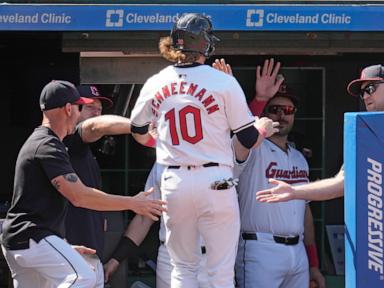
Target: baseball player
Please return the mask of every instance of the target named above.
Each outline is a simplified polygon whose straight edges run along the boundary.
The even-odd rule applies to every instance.
[[[129,224],[118,246],[115,250],[110,260],[104,265],[106,281],[107,282],[118,267],[119,263],[126,258],[132,257],[139,248],[140,245],[146,236],[150,228],[154,221],[136,214]],[[171,277],[172,267],[170,257],[167,249],[165,245],[166,234],[165,229],[164,222],[161,217],[159,236],[160,244],[158,250],[158,254],[156,268],[156,288],[167,288],[171,287]],[[160,190],[160,181],[164,166],[155,163],[152,168],[146,182],[145,187],[149,189],[153,186],[154,192],[152,195],[155,199],[161,199]],[[202,248],[201,258],[199,263],[198,276],[198,288],[209,288],[206,266],[206,251],[205,246],[202,245],[201,250]]]
[[[255,121],[247,106],[244,94],[235,78],[204,64],[205,60],[213,53],[218,38],[213,34],[210,20],[201,14],[189,13],[181,16],[175,24],[171,32],[171,37],[162,38],[159,44],[161,55],[176,64],[167,67],[146,81],[141,91],[131,115],[132,125],[132,134],[138,141],[147,142],[149,123],[155,120],[158,133],[157,146],[157,162],[165,166],[161,181],[162,198],[167,201],[167,213],[163,213],[166,230],[166,244],[173,264],[171,287],[181,287],[186,288],[198,286],[197,275],[201,250],[199,239],[201,234],[207,248],[207,271],[211,287],[234,287],[234,265],[240,225],[237,197],[233,179],[233,159],[230,132],[234,132],[236,138],[243,147],[251,148],[276,131],[271,120]]]
[[[155,218],[164,210],[162,201],[145,199],[148,193],[141,193],[133,197],[106,194],[98,189],[86,186],[80,181],[70,162],[68,153],[62,141],[64,137],[72,133],[80,115],[81,105],[93,103],[93,99],[81,98],[73,83],[58,80],[49,82],[43,89],[40,96],[40,106],[43,113],[42,125],[37,127],[21,148],[16,162],[14,191],[11,205],[3,225],[3,232],[1,236],[2,251],[11,271],[14,287],[94,287],[96,280],[95,274],[84,259],[64,240],[65,234],[65,219],[68,201],[79,207],[104,211],[108,210],[115,211],[131,209],[140,214]]]
[[[250,108],[254,116],[260,116],[265,107],[274,95],[278,92],[280,95],[283,91],[283,96],[287,97],[286,85],[281,85],[285,78],[281,75],[277,74],[280,67],[280,62],[274,63],[274,58],[264,60],[263,67],[257,65],[256,72],[255,95],[249,105]],[[306,244],[307,255],[309,259],[310,269],[311,287],[317,287],[321,288],[325,287],[325,280],[319,269],[319,266],[317,254],[317,249],[315,243],[315,235],[312,215],[309,207],[306,207],[305,221],[304,226],[304,240]],[[224,59],[220,59],[215,61],[213,65],[216,69],[232,75],[232,70],[230,65],[226,63]],[[238,147],[235,145],[235,153],[241,153],[243,150],[245,153],[242,157],[246,158],[248,155],[248,150],[244,150],[242,146]],[[276,137],[276,134],[272,137]]]
[[[340,171],[333,177],[310,183],[293,187],[289,183],[285,183],[276,179],[271,179],[270,182],[277,186],[257,192],[257,201],[274,203],[275,202],[288,201],[294,199],[301,199],[317,201],[328,200],[344,196],[344,168],[341,167]],[[367,111],[370,112],[375,112],[384,111],[384,66],[380,64],[365,67],[361,73],[360,78],[352,81],[348,84],[347,89],[348,93],[353,96],[359,96],[364,103]]]
[[[79,123],[76,127],[74,134],[67,136],[63,141],[67,148],[71,163],[74,170],[84,184],[90,187],[101,189],[102,186],[100,169],[96,159],[91,150],[90,143],[95,142],[105,135],[130,134],[130,119],[116,115],[105,115],[101,116],[103,106],[112,107],[113,103],[110,99],[102,96],[96,86],[92,85],[80,85],[76,87],[81,97],[92,99],[93,102],[84,106],[80,113]],[[101,260],[103,256],[104,244],[104,236],[105,216],[103,212],[77,207],[69,203],[65,224],[66,224],[66,240],[73,245],[83,245],[96,251],[95,253],[90,255],[86,254],[82,256],[90,263],[96,273],[96,283],[95,288],[100,287],[104,287],[104,275]]]
[[[307,183],[309,171],[307,163],[303,155],[288,143],[288,135],[293,125],[297,102],[296,98],[285,89],[285,85],[281,85],[278,93],[268,101],[264,112],[266,116],[280,123],[278,132],[267,139],[258,147],[249,151],[243,148],[235,149],[237,159],[243,162],[236,166],[236,173],[240,174],[238,190],[241,220],[241,233],[236,265],[236,276],[238,287],[285,287],[290,288],[309,287],[309,268],[306,250],[303,242],[304,234],[312,231],[304,231],[304,221],[308,226],[312,218],[309,208],[304,201],[295,201],[286,205],[270,205],[257,202],[253,192],[269,186],[268,179],[274,177],[288,181],[293,184]],[[314,238],[305,239],[307,245],[314,245]]]

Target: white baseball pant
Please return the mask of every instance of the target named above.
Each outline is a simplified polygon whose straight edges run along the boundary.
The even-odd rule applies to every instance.
[[[260,233],[257,240],[245,240],[240,237],[239,245],[236,263],[236,277],[237,287],[242,288],[308,288],[309,284],[309,268],[307,256],[303,240],[295,245],[286,245],[274,242],[273,237],[265,237]]]
[[[158,252],[156,270],[156,288],[167,288],[171,287],[171,275],[172,269],[171,260],[167,249],[165,245],[161,244],[159,247]],[[198,275],[198,288],[209,288],[208,278],[206,266],[206,260],[207,262],[206,254],[202,254],[201,259],[199,264]]]
[[[7,250],[2,246],[3,253],[11,272],[14,288],[36,287],[53,288],[64,288],[68,287],[79,288],[87,288],[94,287],[96,280],[95,274],[83,257],[66,242],[57,236],[52,235],[44,238],[38,243],[31,239],[29,248],[20,250]]]
[[[206,167],[198,167],[181,167],[177,169],[166,168],[163,173],[161,184],[162,197],[167,203],[167,212],[163,214],[166,231],[166,243],[173,267],[171,284],[171,288],[194,288],[198,287],[197,277],[201,252],[200,241],[200,234],[204,242],[207,250],[207,270],[210,287],[234,288],[234,267],[240,227],[239,210],[236,191],[234,187],[224,190],[214,190],[209,187],[215,181],[233,177],[232,168],[226,166]]]
[[[96,276],[96,282],[94,288],[104,288],[105,283],[104,282],[104,272],[103,265],[100,260],[98,256],[96,254],[92,254],[88,255],[89,254],[84,254],[83,257],[87,262],[90,266],[93,271],[95,272]]]

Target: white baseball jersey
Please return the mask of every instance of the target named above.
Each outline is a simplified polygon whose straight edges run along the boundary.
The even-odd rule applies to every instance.
[[[138,127],[142,127],[156,121],[158,134],[157,145],[157,162],[166,165],[200,165],[210,162],[233,166],[233,162],[230,131],[238,132],[254,124],[254,119],[246,104],[246,99],[240,86],[235,78],[207,65],[202,65],[191,67],[178,67],[171,65],[149,78],[143,87],[131,115],[132,125]]]
[[[287,152],[286,152],[269,140],[265,140],[259,147],[251,150],[247,160],[241,164],[235,166],[235,175],[240,175],[239,180],[238,191],[241,219],[241,231],[248,232],[263,232],[286,236],[303,234],[304,230],[304,219],[306,202],[303,200],[296,200],[279,203],[262,203],[257,201],[255,195],[257,191],[269,188],[274,185],[268,183],[268,178],[274,178],[294,185],[308,182],[309,171],[307,162],[300,152],[290,146]]]

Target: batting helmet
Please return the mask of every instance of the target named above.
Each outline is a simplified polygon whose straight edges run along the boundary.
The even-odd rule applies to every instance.
[[[193,13],[188,13],[182,15],[177,21],[174,25],[171,33],[172,43],[172,47],[183,52],[197,52],[207,57],[211,56],[215,49],[215,43],[221,40],[213,34],[212,29],[212,24],[210,20],[205,16],[201,14]]]

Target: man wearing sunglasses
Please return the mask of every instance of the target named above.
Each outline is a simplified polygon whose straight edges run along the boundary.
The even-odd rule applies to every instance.
[[[150,192],[144,192],[132,197],[107,194],[81,181],[72,166],[66,147],[62,141],[64,137],[73,133],[77,122],[80,116],[80,105],[92,104],[93,100],[81,97],[75,86],[71,82],[57,80],[49,82],[43,89],[40,96],[40,107],[43,114],[42,125],[37,127],[23,145],[18,155],[16,163],[14,191],[11,205],[3,225],[3,232],[1,236],[2,251],[11,271],[14,287],[95,287],[96,278],[94,272],[79,254],[65,240],[65,219],[68,201],[77,207],[104,211],[120,211],[129,209],[155,219],[165,210],[162,206],[165,202],[146,199]],[[84,247],[76,247],[81,251],[92,252]]]
[[[311,278],[316,280],[318,287],[324,287],[324,279],[319,270],[314,235],[313,221],[310,209],[303,199],[284,205],[273,205],[257,202],[254,196],[254,191],[269,187],[268,179],[274,177],[293,184],[308,183],[308,165],[303,155],[288,143],[288,136],[293,126],[298,102],[296,97],[283,83],[275,96],[266,101],[263,115],[279,123],[279,131],[267,139],[257,148],[249,150],[235,146],[236,156],[237,161],[244,162],[237,165],[236,172],[240,175],[238,189],[241,220],[241,234],[236,264],[236,278],[238,287],[276,287],[297,288],[309,286],[309,271],[311,270]],[[310,249],[307,259],[306,247]],[[308,257],[312,268],[309,269]]]
[[[343,197],[344,193],[344,168],[342,167],[336,176],[311,183],[294,187],[285,182],[274,179],[270,179],[270,183],[275,184],[273,188],[263,190],[256,193],[256,197],[258,201],[271,203],[278,202],[283,202],[295,199],[300,199],[316,201],[320,201]],[[368,112],[375,112],[384,111],[384,66],[379,64],[375,65],[369,66],[362,70],[360,78],[352,81],[348,84],[347,89],[348,93],[355,97],[360,96]]]

